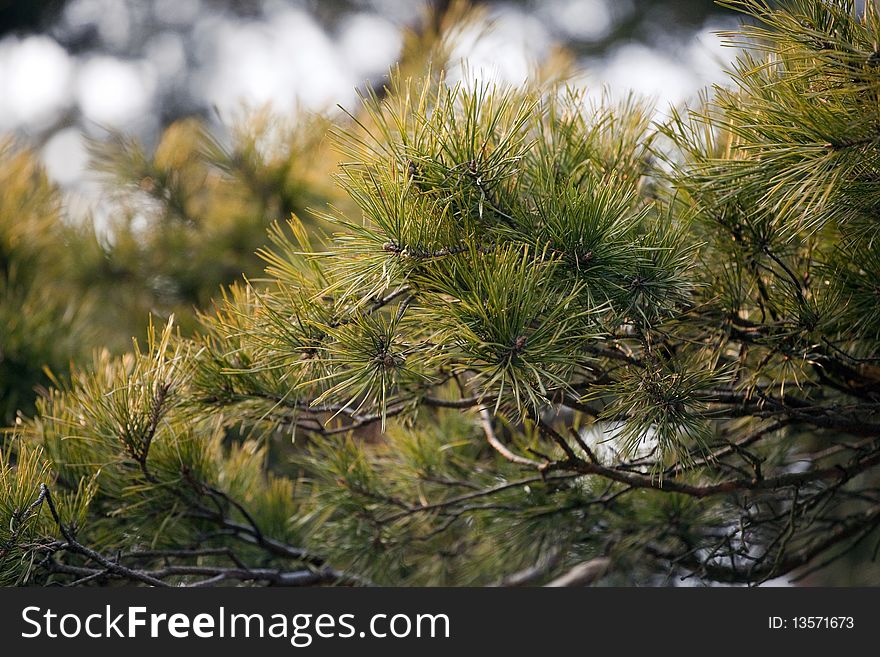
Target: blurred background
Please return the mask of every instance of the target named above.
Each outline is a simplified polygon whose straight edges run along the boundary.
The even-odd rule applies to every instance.
[[[450,3],[385,0],[0,0],[0,132],[15,132],[38,144],[51,179],[70,188],[82,184],[88,160],[84,137],[100,137],[112,128],[154,144],[163,128],[183,116],[199,116],[219,125],[245,106],[269,105],[284,114],[352,104],[356,87],[379,83],[401,53],[404,29],[416,29]],[[586,73],[585,85],[639,90],[663,102],[682,102],[707,84],[717,81],[731,54],[715,32],[735,25],[735,17],[708,0],[511,0],[481,2],[494,28],[480,36],[476,30],[460,34],[453,56],[468,58],[471,71],[517,84],[557,45],[569,49]]]

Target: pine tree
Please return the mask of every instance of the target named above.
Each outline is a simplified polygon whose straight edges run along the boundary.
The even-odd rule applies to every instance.
[[[314,224],[307,207],[324,205],[332,196],[329,187],[312,178],[326,167],[320,163],[330,155],[322,145],[326,121],[316,117],[290,124],[264,111],[250,114],[247,124],[233,124],[229,136],[221,141],[200,121],[189,119],[170,124],[152,151],[134,139],[115,133],[110,140],[93,142],[90,173],[98,178],[103,221],[80,221],[70,214],[63,191],[48,179],[34,152],[10,141],[0,143],[0,271],[0,324],[7,328],[0,336],[0,422],[13,422],[17,410],[32,414],[35,387],[47,387],[52,376],[65,377],[71,363],[86,363],[96,348],[119,354],[130,348],[132,336],[144,337],[144,318],[150,313],[161,319],[174,314],[184,333],[196,329],[195,308],[208,308],[220,289],[245,275],[256,279],[262,273],[262,262],[254,252],[266,242],[266,230],[270,223],[295,211]]]
[[[271,229],[265,281],[233,285],[193,336],[178,335],[170,322],[122,359],[103,355],[41,398],[34,418],[18,425],[7,441],[0,471],[0,576],[4,583],[307,584],[525,584],[555,582],[669,583],[681,576],[708,582],[757,584],[790,573],[802,576],[878,539],[880,516],[876,467],[880,462],[880,248],[877,242],[880,21],[872,3],[857,14],[854,1],[791,0],[780,10],[757,0],[727,2],[753,19],[733,39],[749,48],[731,71],[731,88],[716,88],[703,105],[657,125],[650,106],[636,99],[595,101],[563,84],[544,82],[517,88],[396,75],[383,94],[367,94],[352,120],[334,133],[342,155],[337,179],[357,209],[328,209],[332,235],[310,233],[297,218]]]
[[[80,238],[79,231],[64,224],[58,190],[48,181],[33,153],[5,139],[0,144],[0,284],[0,424],[5,425],[13,421],[17,410],[33,412],[34,386],[50,384],[43,372],[45,366],[60,372],[69,360],[82,358],[89,351],[81,348],[82,343],[91,343],[97,337],[90,324],[90,313],[95,306],[95,296],[76,285],[68,275],[73,269],[74,253],[85,254],[90,244]]]

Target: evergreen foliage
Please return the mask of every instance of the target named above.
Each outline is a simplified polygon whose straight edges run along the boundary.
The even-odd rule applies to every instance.
[[[149,314],[165,319],[173,313],[185,333],[196,329],[196,309],[209,307],[220,288],[244,276],[260,276],[264,264],[255,253],[266,241],[266,230],[271,221],[324,204],[330,196],[330,188],[314,178],[322,160],[331,156],[322,145],[326,121],[316,117],[291,126],[265,112],[252,113],[247,124],[236,124],[222,143],[198,120],[181,121],[168,127],[151,153],[135,141],[118,134],[106,142],[94,142],[92,171],[102,177],[102,210],[110,219],[81,222],[70,216],[62,191],[48,180],[33,152],[7,141],[0,145],[0,279],[0,322],[6,329],[0,337],[0,422],[13,422],[16,410],[32,413],[35,387],[50,384],[44,367],[59,376],[67,374],[71,363],[86,363],[96,347],[120,354],[130,347],[132,336],[144,337],[144,318]],[[317,167],[313,170],[303,165],[307,160]]]
[[[731,73],[732,89],[718,88],[701,106],[656,125],[649,106],[635,99],[594,101],[562,84],[541,83],[516,89],[397,75],[382,93],[368,93],[348,124],[335,133],[342,157],[337,180],[352,202],[325,215],[333,235],[308,230],[297,217],[270,230],[265,280],[232,285],[191,336],[154,328],[146,345],[121,358],[105,354],[40,399],[36,414],[9,434],[0,472],[0,570],[4,583],[104,583],[121,580],[152,584],[541,584],[588,561],[600,564],[606,582],[661,584],[682,576],[709,582],[757,584],[792,572],[803,576],[878,538],[880,515],[876,468],[880,461],[880,257],[876,234],[880,20],[872,3],[860,14],[850,0],[790,0],[782,10],[744,0],[730,3],[756,20],[734,37],[749,47]],[[161,196],[173,210],[178,162],[170,167]]]
[[[76,285],[66,276],[71,270],[74,257],[70,244],[82,244],[76,231],[65,225],[62,219],[60,194],[45,177],[33,154],[7,140],[0,143],[0,282],[0,423],[5,424],[14,420],[16,410],[33,411],[34,386],[49,384],[41,369],[47,365],[54,370],[64,370],[67,360],[85,355],[79,344],[95,339],[94,331],[87,320],[88,310],[94,307],[94,298]]]

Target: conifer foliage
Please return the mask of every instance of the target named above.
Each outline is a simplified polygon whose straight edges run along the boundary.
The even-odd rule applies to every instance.
[[[585,569],[609,582],[662,584],[691,576],[701,581],[758,584],[776,576],[809,573],[880,537],[880,242],[877,238],[880,72],[880,19],[870,1],[861,13],[850,0],[790,0],[782,10],[746,0],[724,3],[747,12],[752,22],[734,37],[749,48],[734,67],[729,88],[719,88],[699,107],[656,124],[649,106],[635,99],[596,101],[563,85],[504,88],[430,75],[422,80],[395,78],[381,97],[370,93],[335,136],[343,157],[337,179],[357,209],[328,209],[331,236],[308,231],[296,217],[271,231],[265,280],[231,286],[193,338],[177,335],[171,321],[124,358],[102,356],[40,399],[35,417],[17,426],[6,442],[0,472],[0,577],[5,584],[140,582],[146,584],[536,584]]]
[[[326,150],[321,147],[325,121],[317,118],[289,124],[264,111],[252,114],[246,124],[233,124],[230,136],[222,141],[212,136],[203,122],[189,119],[170,124],[152,152],[136,140],[115,133],[110,140],[93,142],[90,174],[100,186],[101,208],[97,221],[81,220],[70,208],[62,189],[47,178],[35,152],[6,138],[0,142],[0,324],[5,329],[0,335],[0,423],[13,422],[17,412],[32,414],[35,387],[45,388],[51,382],[44,369],[64,377],[71,363],[84,363],[96,347],[118,354],[130,348],[132,336],[144,337],[147,314],[165,319],[173,313],[182,332],[191,333],[197,326],[194,309],[208,307],[221,288],[244,276],[259,276],[264,265],[255,252],[266,240],[266,230],[273,220],[326,203],[330,185],[315,179]],[[316,165],[315,172],[300,165],[305,159]],[[307,213],[302,216],[310,225],[314,221]]]

